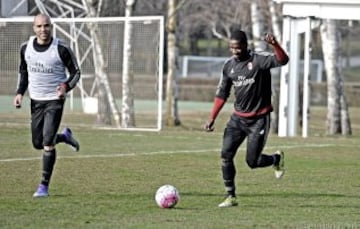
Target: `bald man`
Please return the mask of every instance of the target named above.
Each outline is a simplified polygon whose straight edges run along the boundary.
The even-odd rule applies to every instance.
[[[79,142],[73,137],[71,129],[67,127],[60,133],[58,133],[62,118],[66,95],[70,91],[75,87],[80,78],[80,70],[76,59],[71,49],[59,39],[52,36],[52,26],[50,17],[44,14],[39,14],[34,17],[33,28],[35,35],[30,37],[29,40],[23,43],[20,48],[20,62],[17,89],[13,104],[17,108],[21,108],[23,97],[27,89],[29,93],[31,110],[31,126],[32,142],[34,149],[43,150],[42,167],[42,174],[41,181],[33,197],[49,197],[49,186],[56,159],[56,150],[55,145],[62,142],[71,146],[75,151],[79,151]],[[69,76],[65,73],[68,69]]]

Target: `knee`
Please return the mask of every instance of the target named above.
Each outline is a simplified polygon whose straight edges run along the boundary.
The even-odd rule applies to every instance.
[[[42,143],[37,141],[33,141],[32,144],[33,142],[33,147],[36,149],[40,150],[44,148],[43,147]]]
[[[49,146],[45,146],[43,147],[45,151],[51,151],[55,149],[55,147],[51,145]]]
[[[33,147],[36,149],[40,150],[44,149],[46,151],[50,151],[54,149],[56,147],[52,145],[46,146],[44,146],[41,142],[33,141]]]
[[[257,160],[253,160],[248,158],[246,160],[247,165],[252,169],[258,168],[257,167]]]
[[[32,143],[34,148],[38,150],[39,150],[43,149],[44,145],[43,144],[43,138],[41,136],[37,136],[33,135],[32,138]]]

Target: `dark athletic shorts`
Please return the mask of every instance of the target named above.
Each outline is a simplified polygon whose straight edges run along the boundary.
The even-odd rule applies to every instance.
[[[246,157],[248,161],[257,161],[265,145],[268,135],[270,127],[270,113],[254,118],[246,118],[240,117],[236,114],[232,114],[230,118],[224,131],[223,140],[223,144],[221,153],[221,157],[225,159],[232,160],[235,156],[238,149],[245,139],[247,137],[247,142]]]
[[[55,146],[55,139],[61,122],[65,100],[61,99],[62,100],[54,100],[46,101],[32,100],[31,98],[31,125],[32,141],[34,148],[39,149],[43,149],[43,146]]]

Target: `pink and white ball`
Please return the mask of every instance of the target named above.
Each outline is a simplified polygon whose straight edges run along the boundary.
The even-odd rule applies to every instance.
[[[178,190],[173,186],[168,184],[160,187],[157,191],[155,195],[155,200],[157,204],[160,208],[173,208],[179,202],[180,198]]]

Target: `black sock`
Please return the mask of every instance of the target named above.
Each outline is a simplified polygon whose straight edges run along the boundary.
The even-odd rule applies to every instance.
[[[50,182],[51,177],[55,163],[56,159],[56,150],[55,148],[52,150],[48,151],[44,151],[43,158],[43,164],[42,177],[41,184],[48,186]]]
[[[235,186],[226,186],[226,190],[229,197],[230,196],[235,197],[236,196],[235,193]],[[233,181],[232,183],[234,183]]]
[[[58,134],[56,135],[55,144],[61,143],[59,142],[64,142],[65,140],[64,134]]]
[[[253,168],[258,168],[267,167],[273,165],[276,161],[276,157],[273,156],[275,155],[271,155],[261,154],[260,155],[257,160],[256,166],[254,167],[250,167]]]
[[[227,191],[228,195],[235,197],[235,187],[234,180],[236,173],[235,164],[234,166],[233,160],[224,160],[223,158],[222,165],[222,171],[223,179],[226,191]]]
[[[280,159],[280,155],[276,154],[271,155],[273,156],[273,165],[277,166],[278,164],[279,166]]]

